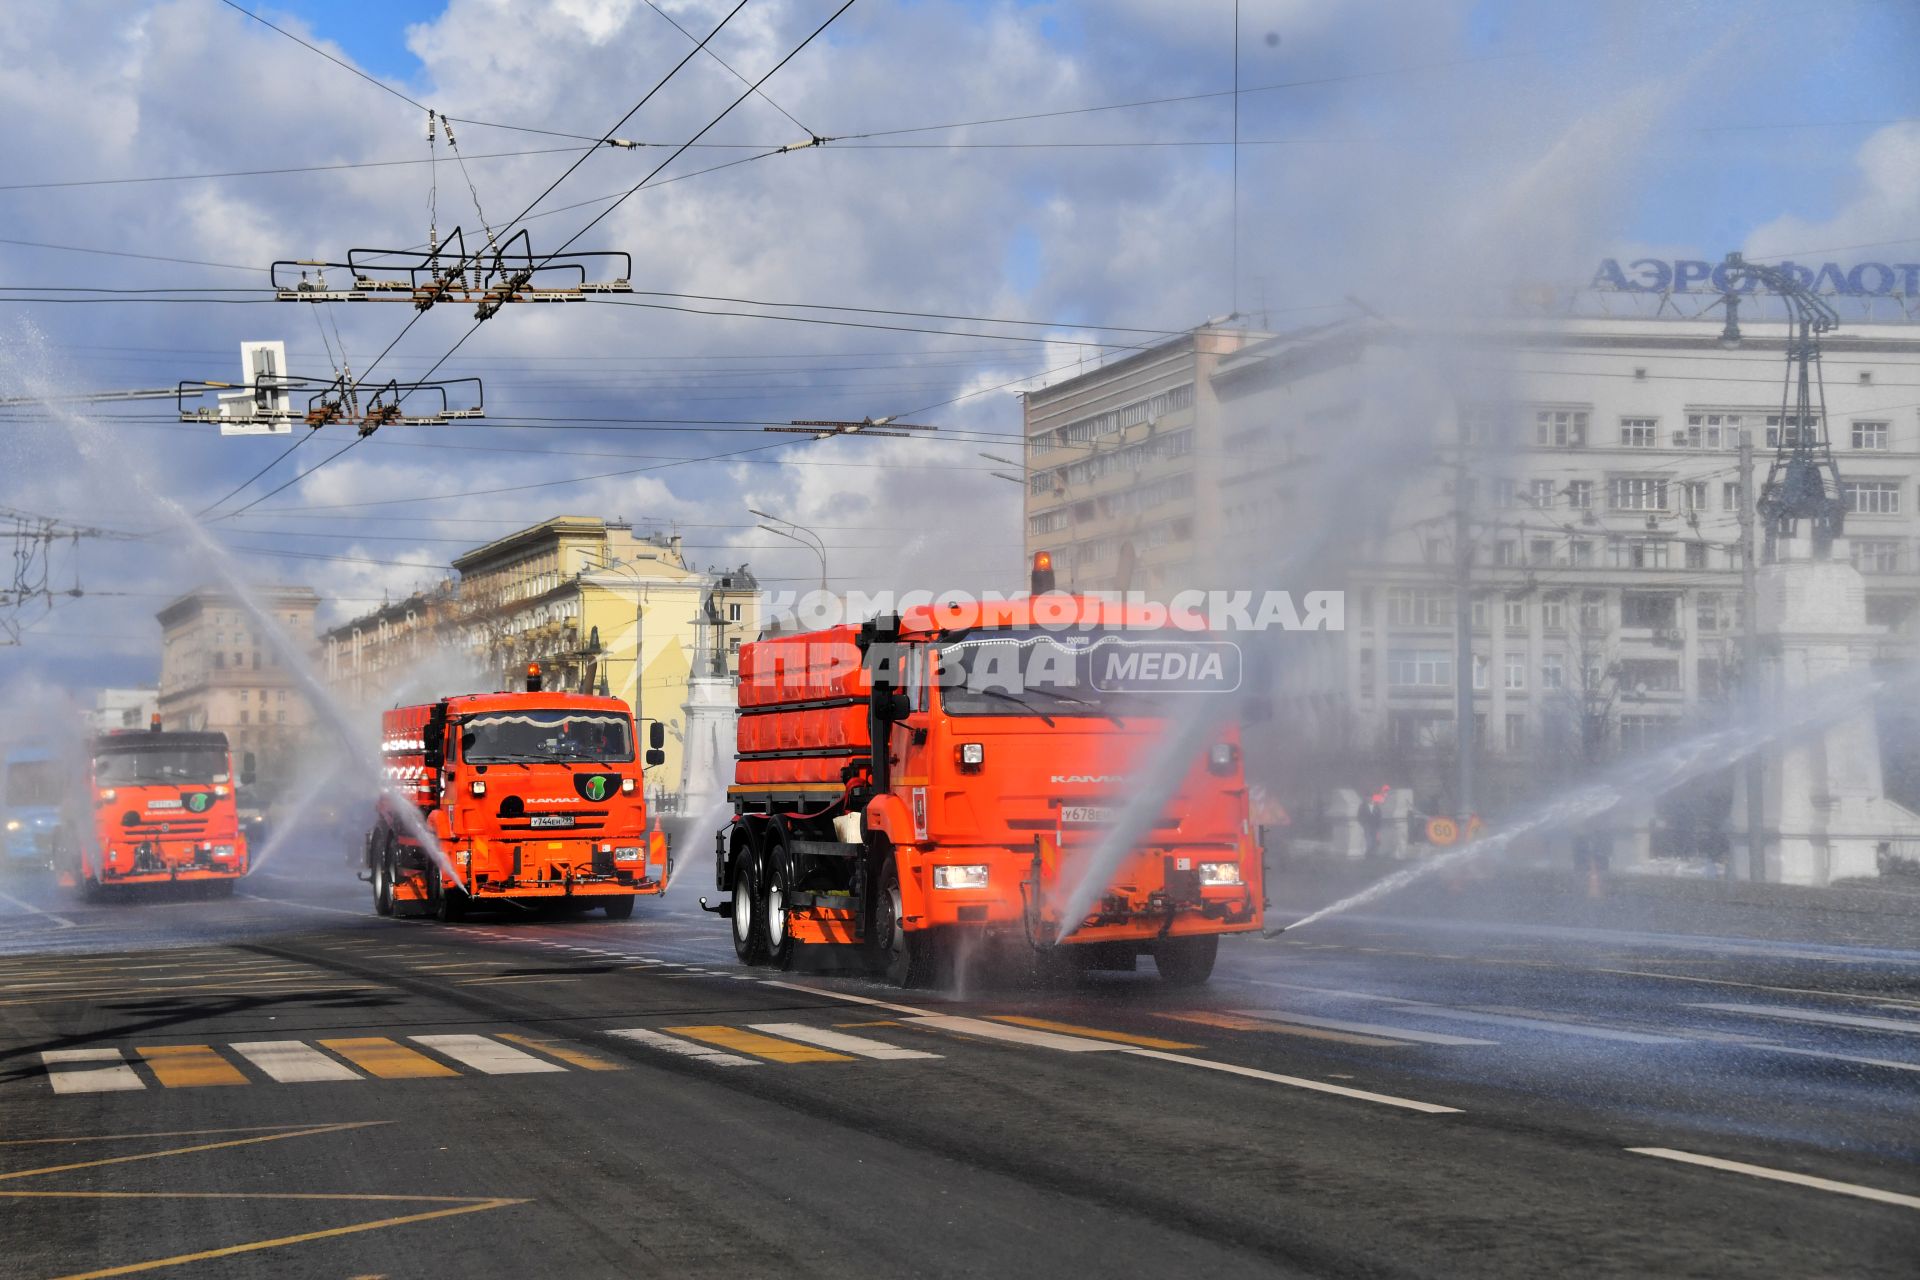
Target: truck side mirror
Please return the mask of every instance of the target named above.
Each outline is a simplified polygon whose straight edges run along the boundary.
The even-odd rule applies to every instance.
[[[256,777],[256,757],[254,752],[246,752],[243,756],[240,774],[240,784],[244,786],[252,786]]]
[[[882,720],[891,723],[902,721],[908,718],[912,711],[911,698],[905,689],[888,687],[878,694],[877,712]]]
[[[651,722],[649,730],[649,747],[654,751],[658,751],[664,747],[665,739],[665,730],[663,722],[657,721]],[[648,763],[657,763],[649,758]]]
[[[657,746],[646,750],[644,757],[644,764],[649,767],[656,767],[664,765],[666,756],[663,749]]]

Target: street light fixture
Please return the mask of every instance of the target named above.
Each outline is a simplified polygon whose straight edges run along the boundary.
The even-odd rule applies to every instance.
[[[760,529],[796,542],[814,552],[819,562],[820,570],[820,589],[822,593],[828,592],[827,563],[824,543],[815,532],[784,518],[756,509],[748,508],[750,514],[787,527],[776,528],[766,524],[758,525]]]

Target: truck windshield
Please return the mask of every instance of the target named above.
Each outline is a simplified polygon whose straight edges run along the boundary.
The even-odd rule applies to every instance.
[[[973,631],[938,647],[936,677],[948,715],[1020,715],[1020,705],[1047,716],[1165,715],[1167,697],[1183,694],[1229,693],[1240,687],[1240,653],[1236,645],[1197,633],[1090,629],[1066,631],[1011,628]]]
[[[6,768],[5,800],[8,805],[25,807],[36,806],[51,806],[59,803],[59,790],[54,763],[46,760],[10,762]]]
[[[164,783],[208,783],[226,780],[229,768],[226,753],[209,747],[144,747],[140,748],[100,752],[95,756],[94,769],[97,784],[103,786]]]
[[[530,709],[522,711],[478,714],[461,721],[461,753],[469,763],[568,761],[625,762],[633,760],[631,723],[625,716],[609,712],[583,712],[565,709]]]

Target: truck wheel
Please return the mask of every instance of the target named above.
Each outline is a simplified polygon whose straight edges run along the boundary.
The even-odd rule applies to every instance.
[[[783,971],[793,966],[796,945],[789,928],[788,907],[790,888],[786,849],[783,843],[776,843],[770,853],[766,892],[762,900],[763,924],[767,962]]]
[[[469,896],[460,889],[450,887],[445,884],[437,867],[431,867],[430,872],[430,891],[434,917],[440,922],[449,924],[458,923],[464,918]]]
[[[737,958],[744,964],[755,965],[762,963],[766,955],[766,947],[757,907],[758,887],[750,848],[744,848],[736,855],[732,894],[732,936]]]
[[[209,882],[207,886],[210,896],[217,899],[222,898],[230,898],[234,896],[236,885],[236,880],[227,879]]]
[[[83,902],[91,904],[98,903],[105,899],[105,891],[98,881],[92,877],[84,877],[81,883],[81,897]]]
[[[377,855],[373,870],[373,896],[376,915],[389,918],[394,912],[394,899],[393,882],[394,872],[392,851],[389,847]]]
[[[635,898],[631,896],[620,896],[607,899],[603,905],[607,917],[612,920],[627,920],[633,916],[635,908]]]
[[[1154,944],[1152,951],[1160,978],[1174,986],[1196,986],[1207,982],[1215,963],[1218,946],[1218,934],[1163,939]]]
[[[887,981],[903,988],[925,987],[931,981],[933,966],[933,947],[928,930],[908,931],[902,927],[903,903],[897,867],[890,859],[882,876],[876,911],[874,944],[884,965]]]

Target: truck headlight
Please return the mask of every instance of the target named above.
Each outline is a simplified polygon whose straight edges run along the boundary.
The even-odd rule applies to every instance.
[[[967,742],[956,745],[956,762],[962,771],[971,772],[979,771],[984,766],[984,744],[977,742]]]
[[[638,862],[642,856],[642,849],[637,846],[620,846],[612,850],[615,862]]]
[[[213,847],[212,854],[215,859],[231,859],[234,855],[234,846],[230,844],[220,844]]]
[[[1214,744],[1209,753],[1208,764],[1212,772],[1223,775],[1231,773],[1238,759],[1238,750],[1234,743],[1228,742]]]
[[[988,886],[989,866],[982,864],[944,865],[934,867],[934,887],[938,889],[982,889]]]
[[[1237,862],[1202,862],[1198,865],[1199,881],[1204,886],[1236,886],[1243,883],[1240,867]]]
[[[477,798],[486,794],[486,783],[482,780],[475,779],[470,782],[470,793]]]
[[[10,819],[6,821],[6,830],[10,832],[20,830],[22,826],[22,822],[17,819]]]

